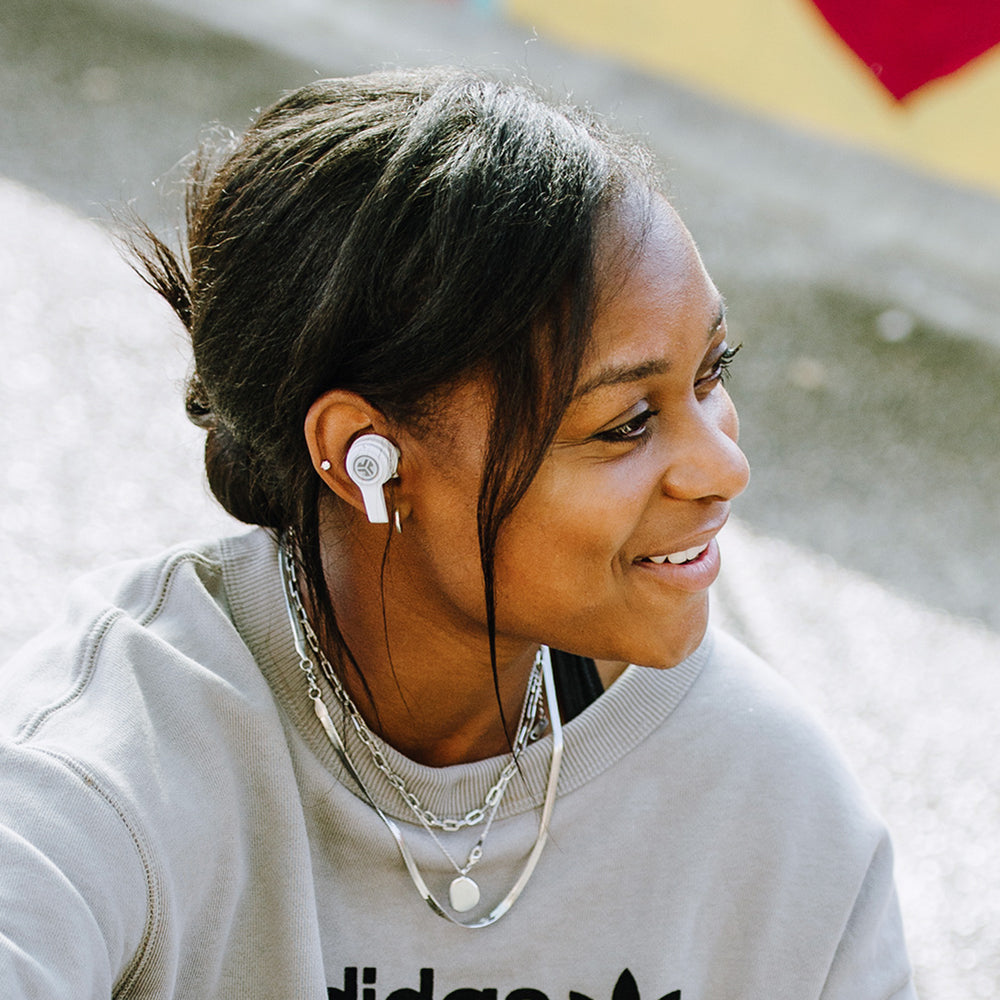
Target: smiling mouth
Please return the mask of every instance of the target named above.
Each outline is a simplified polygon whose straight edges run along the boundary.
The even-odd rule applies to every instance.
[[[704,553],[708,547],[709,542],[704,544],[674,553],[644,557],[640,561],[660,565],[666,562],[675,565],[683,564],[694,561]]]

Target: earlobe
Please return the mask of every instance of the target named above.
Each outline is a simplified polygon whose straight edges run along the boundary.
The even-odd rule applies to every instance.
[[[307,413],[303,429],[314,468],[332,491],[356,509],[363,509],[370,522],[388,522],[388,512],[385,505],[384,484],[395,475],[399,451],[388,438],[377,432],[387,423],[381,413],[357,394],[342,390],[330,390],[314,402]]]

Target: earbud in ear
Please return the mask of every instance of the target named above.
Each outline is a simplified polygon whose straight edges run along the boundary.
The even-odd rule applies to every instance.
[[[400,452],[387,438],[374,433],[362,435],[352,443],[347,453],[346,470],[349,476],[360,488],[368,520],[372,523],[387,523],[389,518],[383,488],[386,483],[395,476]]]

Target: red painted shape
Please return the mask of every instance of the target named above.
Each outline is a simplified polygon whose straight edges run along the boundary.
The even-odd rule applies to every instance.
[[[949,75],[1000,42],[1000,0],[812,0],[815,5],[833,28],[891,94],[899,101],[932,80]]]

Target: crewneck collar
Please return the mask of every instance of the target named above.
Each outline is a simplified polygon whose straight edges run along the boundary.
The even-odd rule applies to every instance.
[[[269,532],[261,529],[221,540],[224,585],[233,620],[273,692],[286,723],[337,780],[363,798],[353,781],[345,772],[315,715],[295,647],[284,599],[277,544]],[[559,782],[559,796],[567,795],[602,773],[641,743],[669,717],[700,674],[709,657],[713,640],[710,631],[697,650],[675,667],[664,670],[630,666],[606,692],[564,727],[565,748]],[[480,804],[509,758],[505,756],[439,768],[422,765],[387,747],[384,754],[388,763],[427,808],[439,816],[461,817]],[[388,815],[407,822],[412,815],[360,741],[323,678],[323,696],[352,760],[372,794]],[[519,758],[519,774],[510,782],[497,817],[501,818],[538,808],[543,800],[551,753],[550,735],[528,746]]]

